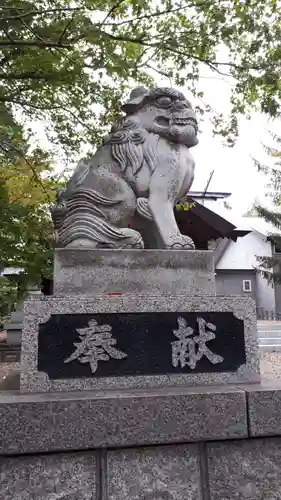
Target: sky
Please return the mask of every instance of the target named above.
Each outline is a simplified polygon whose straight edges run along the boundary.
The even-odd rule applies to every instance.
[[[228,192],[232,194],[228,201],[237,215],[243,215],[256,199],[268,206],[270,201],[266,198],[266,187],[268,180],[263,174],[258,172],[252,159],[253,157],[266,164],[271,164],[262,144],[273,145],[272,140],[267,130],[276,130],[276,123],[269,122],[268,118],[257,113],[252,113],[250,121],[242,117],[239,121],[239,137],[236,144],[233,148],[224,147],[222,139],[218,136],[213,137],[211,124],[208,119],[203,122],[199,139],[199,144],[192,151],[196,163],[195,178],[192,188],[194,190],[204,190],[212,169],[214,173],[208,191],[217,191]],[[215,77],[209,77],[199,83],[204,89],[204,100],[219,112],[227,114],[230,109],[229,98],[231,88],[226,80]]]

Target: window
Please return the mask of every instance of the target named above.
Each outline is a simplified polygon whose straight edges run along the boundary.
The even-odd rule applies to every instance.
[[[243,291],[246,292],[251,292],[252,290],[251,284],[251,280],[243,280]]]
[[[275,243],[274,246],[274,253],[277,254],[281,254],[281,244],[279,243]]]

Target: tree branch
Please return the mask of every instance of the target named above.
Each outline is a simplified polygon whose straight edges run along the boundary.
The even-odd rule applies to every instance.
[[[166,77],[167,78],[171,78],[171,75],[151,66],[152,65],[150,65],[146,63],[146,66],[150,69],[162,76]]]
[[[8,31],[4,28],[2,28],[3,30],[10,42],[13,42],[13,40]]]
[[[137,67],[139,62],[140,62],[143,57],[150,49],[150,47],[146,47],[139,56],[136,60],[135,63],[135,67]]]
[[[47,197],[49,203],[51,203],[51,200],[49,194],[46,189],[40,177],[36,171],[34,167],[26,157],[22,151],[14,146],[14,145],[6,141],[1,140],[0,143],[0,148],[6,153],[11,150],[15,151],[27,164],[29,166],[36,181],[41,187],[43,191]]]
[[[26,12],[19,13],[15,15],[11,16],[5,16],[0,18],[0,22],[3,21],[16,20],[27,17],[32,16],[45,15],[46,13],[65,12],[78,11],[82,10],[82,7],[64,7],[62,8],[58,8],[39,10],[33,10]],[[15,10],[20,10],[20,8],[15,8]]]
[[[111,22],[113,23],[101,23],[107,26],[120,26],[122,25],[140,21],[145,19],[149,19],[153,17],[159,17],[167,14],[179,12],[194,7],[199,7],[204,6],[204,7],[213,5],[213,0],[207,1],[208,0],[203,0],[200,2],[198,1],[194,3],[193,1],[189,2],[184,5],[173,8],[171,8],[161,11],[157,12],[157,11],[137,17],[130,19],[124,20],[117,23]],[[228,3],[230,0],[220,0],[220,3]],[[94,24],[98,26],[100,24],[96,23]]]
[[[26,72],[22,73],[0,73],[0,79],[7,80],[13,80],[34,79],[39,79],[48,80],[57,79],[59,75],[58,73],[54,74],[46,73],[47,74],[42,73],[30,72]]]
[[[53,48],[51,47],[57,48],[55,47],[66,48],[71,48],[71,44],[64,44],[59,42],[55,42],[48,40],[42,40],[44,41],[38,40],[0,40],[0,47],[3,46],[3,47],[8,46],[6,47],[13,46],[34,46],[42,48],[42,47]]]
[[[109,26],[119,26],[136,22],[146,19],[149,19],[153,17],[159,17],[166,14],[178,12],[187,8],[189,8],[189,6],[182,6],[172,9],[168,9],[158,12],[157,11],[149,14],[144,15],[130,19],[118,22],[119,23],[113,23],[115,22],[110,23],[106,23],[103,21],[100,25],[106,24],[104,25]]]
[[[108,12],[105,17],[101,23],[101,25],[104,25],[106,21],[111,15],[124,1],[125,0],[119,0],[119,2],[118,2],[114,5],[112,7]]]
[[[63,38],[67,31],[74,19],[74,13],[73,15],[69,21],[65,26],[61,34],[60,35],[59,39],[59,43],[61,43]]]
[[[86,129],[90,132],[91,132],[91,130],[89,126],[78,117],[75,114],[75,113],[63,105],[48,107],[37,105],[32,103],[28,103],[28,102],[21,99],[18,99],[12,96],[8,97],[0,96],[0,102],[9,102],[23,107],[27,107],[42,111],[63,110],[68,113],[79,123]]]
[[[251,69],[260,70],[265,68],[262,66],[256,66],[252,65],[246,66],[240,66],[230,62],[220,62],[202,58],[194,54],[185,52],[169,46],[160,42],[151,43],[143,37],[139,38],[134,38],[124,35],[114,35],[105,31],[101,30],[100,33],[105,36],[118,41],[128,42],[153,48],[158,48],[165,49],[170,52],[193,59],[197,60],[210,66],[211,69],[217,71],[219,74],[220,72],[216,66],[227,66],[232,67],[239,70],[247,70]],[[225,72],[220,74],[226,76]]]

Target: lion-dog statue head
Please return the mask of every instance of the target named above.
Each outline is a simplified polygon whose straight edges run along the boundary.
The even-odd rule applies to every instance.
[[[190,148],[194,146],[198,143],[197,134],[198,129],[196,116],[190,103],[181,92],[171,88],[156,88],[149,90],[141,87],[135,89],[131,92],[130,99],[122,108],[128,116],[138,117],[141,127],[151,133],[157,134],[173,142],[183,144]]]

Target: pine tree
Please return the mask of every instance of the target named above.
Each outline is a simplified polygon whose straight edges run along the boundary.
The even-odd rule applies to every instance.
[[[268,188],[269,189],[268,196],[272,200],[274,208],[272,210],[259,204],[255,204],[254,209],[256,214],[272,226],[274,230],[267,236],[272,245],[272,248],[278,249],[278,254],[281,249],[281,148],[281,137],[274,134],[270,134],[276,143],[276,148],[265,146],[264,147],[273,165],[266,165],[254,160],[257,167],[258,171],[262,172],[267,175],[269,179]],[[274,251],[271,257],[258,256],[257,258],[260,266],[260,272],[269,282],[279,284],[281,283],[281,260],[274,256]]]

